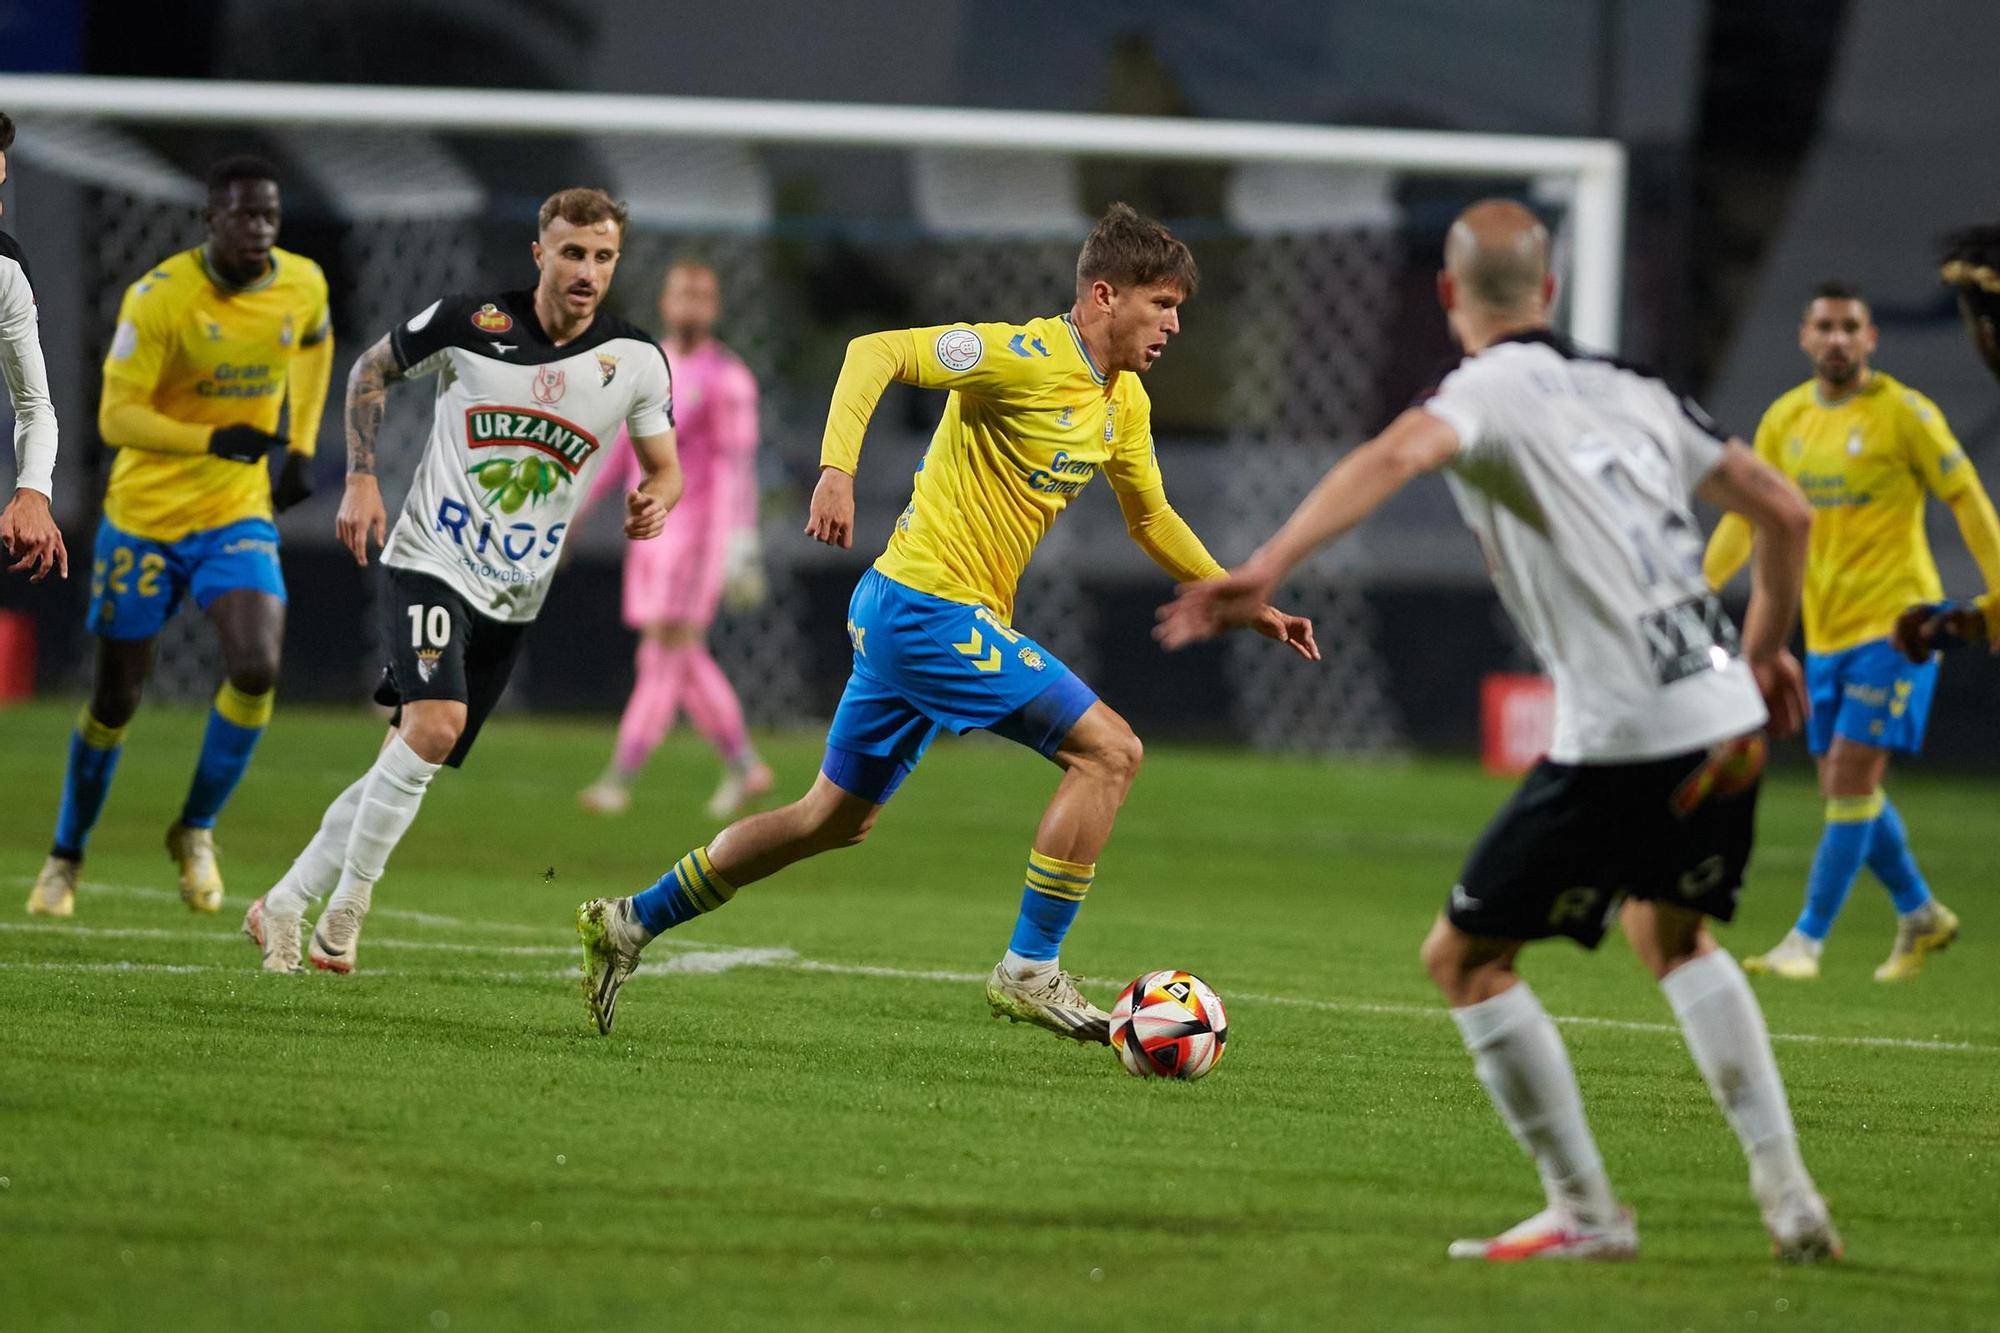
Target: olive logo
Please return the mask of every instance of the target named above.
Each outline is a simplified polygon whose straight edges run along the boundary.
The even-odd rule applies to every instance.
[[[531,455],[520,459],[488,459],[467,470],[469,474],[485,492],[485,502],[488,507],[497,507],[502,513],[513,514],[531,502],[538,503],[555,491],[559,482],[566,479],[564,472],[554,461]]]

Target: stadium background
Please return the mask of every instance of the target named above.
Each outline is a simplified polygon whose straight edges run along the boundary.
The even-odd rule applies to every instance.
[[[1659,366],[1746,434],[1764,404],[1804,375],[1792,338],[1800,294],[1821,276],[1850,276],[1874,297],[1886,367],[1937,398],[1990,483],[2000,474],[2000,409],[1931,273],[1931,244],[1945,226],[2000,214],[1993,182],[1929,169],[1937,161],[1980,161],[1996,116],[1986,92],[2000,14],[1979,3],[1927,5],[1924,23],[1884,0],[1821,4],[1515,0],[1511,3],[974,5],[953,0],[838,6],[778,3],[723,9],[639,3],[299,3],[211,0],[147,12],[112,2],[0,7],[0,70],[767,97],[1610,137],[1631,154],[1622,352]],[[724,276],[724,336],[748,358],[765,388],[762,508],[773,600],[717,626],[716,646],[757,723],[805,723],[828,714],[845,671],[845,594],[886,533],[937,409],[934,397],[893,389],[870,437],[855,550],[828,552],[798,536],[824,405],[846,337],[876,327],[1046,313],[1068,303],[1068,266],[1088,216],[1121,196],[1170,220],[1193,242],[1208,279],[1170,356],[1149,381],[1170,493],[1224,561],[1240,558],[1332,458],[1386,420],[1449,354],[1429,285],[1444,224],[1467,199],[1521,182],[1354,175],[1306,187],[1278,172],[1085,160],[997,162],[962,155],[438,134],[423,130],[335,135],[120,125],[25,116],[3,202],[34,266],[63,439],[56,505],[73,553],[87,553],[108,460],[93,431],[99,363],[121,287],[157,258],[199,239],[194,182],[209,159],[245,148],[273,157],[286,177],[285,245],[318,258],[333,281],[340,378],[355,351],[435,295],[476,285],[525,285],[532,209],[551,188],[600,181],[634,202],[637,221],[613,301],[649,326],[657,276],[670,254],[708,257]],[[1147,734],[1323,750],[1467,749],[1476,741],[1478,678],[1527,665],[1440,485],[1424,485],[1291,591],[1334,650],[1323,669],[1290,664],[1248,642],[1166,658],[1145,637],[1162,585],[1100,494],[1057,528],[1022,589],[1021,621],[1080,669]],[[320,438],[319,496],[282,519],[293,602],[282,691],[293,700],[354,700],[377,671],[371,574],[355,572],[330,533],[343,468],[337,401]],[[629,684],[630,637],[616,623],[616,520],[603,512],[587,523],[512,691],[513,707],[610,713]],[[63,586],[0,582],[0,605],[34,617],[41,693],[75,693],[85,682],[87,566]],[[1945,672],[1931,759],[1966,766],[2000,752],[1999,668],[1967,658]],[[152,698],[203,699],[216,676],[211,638],[187,612],[167,633]],[[382,459],[395,501],[422,444],[428,398],[395,395]],[[1977,586],[1948,515],[1934,506],[1933,534],[1950,589]]]

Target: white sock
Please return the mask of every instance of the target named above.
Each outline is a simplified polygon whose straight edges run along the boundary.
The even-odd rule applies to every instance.
[[[324,813],[321,826],[278,883],[265,895],[266,911],[275,914],[302,914],[337,885],[352,824],[366,779],[365,774],[337,796]]]
[[[1554,1024],[1525,981],[1480,1003],[1450,1010],[1482,1082],[1511,1133],[1535,1161],[1551,1206],[1564,1207],[1584,1222],[1605,1224],[1617,1220],[1620,1211],[1583,1112],[1580,1092],[1562,1040]]]
[[[1790,931],[1781,946],[1793,946],[1804,950],[1807,954],[1816,959],[1821,956],[1825,941],[1808,936],[1795,928]]]
[[[422,760],[399,735],[392,737],[366,775],[345,850],[338,884],[328,908],[354,907],[365,914],[369,908],[373,886],[383,872],[389,856],[414,819],[426,787],[441,765]]]
[[[1740,1141],[1750,1165],[1752,1186],[1759,1198],[1794,1185],[1811,1185],[1798,1150],[1794,1125],[1782,1082],[1775,1063],[1764,1017],[1749,984],[1731,954],[1719,948],[1672,971],[1661,982],[1697,1066]]]
[[[1001,966],[1007,976],[1015,980],[1024,980],[1046,976],[1057,970],[1060,962],[1056,959],[1042,960],[1029,959],[1009,949],[1003,957]]]

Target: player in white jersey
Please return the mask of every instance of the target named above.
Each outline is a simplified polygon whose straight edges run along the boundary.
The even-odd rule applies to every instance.
[[[397,710],[373,767],[331,803],[318,831],[277,886],[250,906],[243,929],[262,950],[265,971],[299,971],[302,914],[322,895],[334,891],[313,932],[309,958],[319,969],[349,973],[374,884],[440,766],[459,766],[506,683],[525,631],[545,600],[569,524],[621,426],[628,430],[644,476],[626,496],[625,535],[636,540],[657,537],[683,487],[673,431],[671,381],[665,355],[644,331],[600,310],[620,254],[626,210],[599,191],[573,188],[545,200],[533,252],[541,277],[534,290],[444,298],[416,314],[363,354],[350,375],[347,393],[348,483],[337,520],[338,536],[365,567],[370,539],[381,542],[387,518],[374,472],[376,442],[389,384],[433,373],[439,377],[433,427],[402,512],[383,549],[385,674],[375,698]]]
[[[1279,532],[1226,580],[1188,586],[1163,614],[1159,635],[1171,648],[1245,622],[1298,560],[1351,528],[1417,475],[1443,468],[1513,619],[1555,680],[1557,720],[1552,750],[1481,837],[1422,951],[1497,1110],[1538,1166],[1548,1206],[1501,1236],[1452,1244],[1454,1258],[1621,1258],[1637,1251],[1636,1226],[1612,1193],[1559,1032],[1514,966],[1526,942],[1562,934],[1594,948],[1616,911],[1638,956],[1659,979],[1695,1060],[1748,1156],[1752,1189],[1781,1257],[1804,1261],[1836,1256],[1840,1243],[1802,1159],[1761,1011],[1737,964],[1714,940],[1705,918],[1731,919],[1750,849],[1767,711],[1775,734],[1797,729],[1805,703],[1799,666],[1784,649],[1798,612],[1811,511],[1780,474],[1653,378],[1583,353],[1548,330],[1547,232],[1518,204],[1491,200],[1468,209],[1451,228],[1438,294],[1466,357],[1425,401],[1337,463]],[[1757,534],[1754,586],[1742,642],[1703,582],[1690,494],[1747,517]]]
[[[15,419],[16,489],[0,513],[0,553],[13,560],[7,571],[31,570],[30,579],[38,582],[54,569],[67,579],[67,556],[60,531],[50,513],[52,478],[57,446],[57,424],[49,393],[45,366],[37,335],[37,312],[25,256],[12,235],[0,230],[0,378],[4,378]],[[0,112],[0,185],[7,177],[6,153],[12,146],[15,132],[12,119]]]

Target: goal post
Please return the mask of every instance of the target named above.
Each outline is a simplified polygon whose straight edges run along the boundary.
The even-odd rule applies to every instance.
[[[1618,350],[1626,218],[1625,150],[1603,140],[978,109],[551,92],[0,75],[0,106],[20,122],[8,225],[19,225],[34,266],[65,437],[58,508],[79,519],[102,480],[89,450],[97,375],[122,289],[152,262],[199,239],[199,172],[210,155],[249,147],[275,158],[287,180],[285,245],[304,249],[329,270],[341,363],[418,306],[448,291],[524,281],[524,227],[545,188],[600,183],[632,208],[613,304],[649,323],[653,287],[669,258],[691,253],[719,272],[725,337],[761,384],[769,602],[719,621],[712,642],[758,722],[824,717],[838,686],[839,657],[819,644],[843,577],[889,532],[936,410],[893,389],[872,424],[855,552],[831,552],[796,537],[827,398],[845,339],[872,328],[1047,315],[1070,304],[1076,248],[1097,209],[1121,196],[1166,219],[1193,245],[1205,279],[1169,357],[1147,381],[1170,495],[1220,559],[1238,559],[1277,523],[1334,457],[1380,425],[1448,347],[1429,289],[1443,228],[1457,208],[1487,193],[1525,197],[1552,221],[1559,292],[1556,322],[1588,348]],[[1023,625],[1090,680],[1153,671],[1122,694],[1184,695],[1222,721],[1202,732],[1303,749],[1394,750],[1415,731],[1398,713],[1378,588],[1428,580],[1469,588],[1481,574],[1447,501],[1417,495],[1333,556],[1303,567],[1286,595],[1321,622],[1326,667],[1296,670],[1259,642],[1231,642],[1199,690],[1175,683],[1185,658],[1137,663],[1126,632],[1161,585],[1106,503],[1089,500],[1053,531],[1021,588]],[[322,496],[283,519],[288,565],[328,553],[340,414],[335,403],[322,430]],[[213,686],[213,639],[185,615],[162,641],[157,694],[200,698]],[[392,394],[378,461],[393,500],[413,467],[429,421],[425,394]],[[579,528],[580,557],[609,563],[618,550],[614,523]],[[609,684],[553,699],[603,707],[618,697]],[[612,661],[610,630],[578,655]]]

